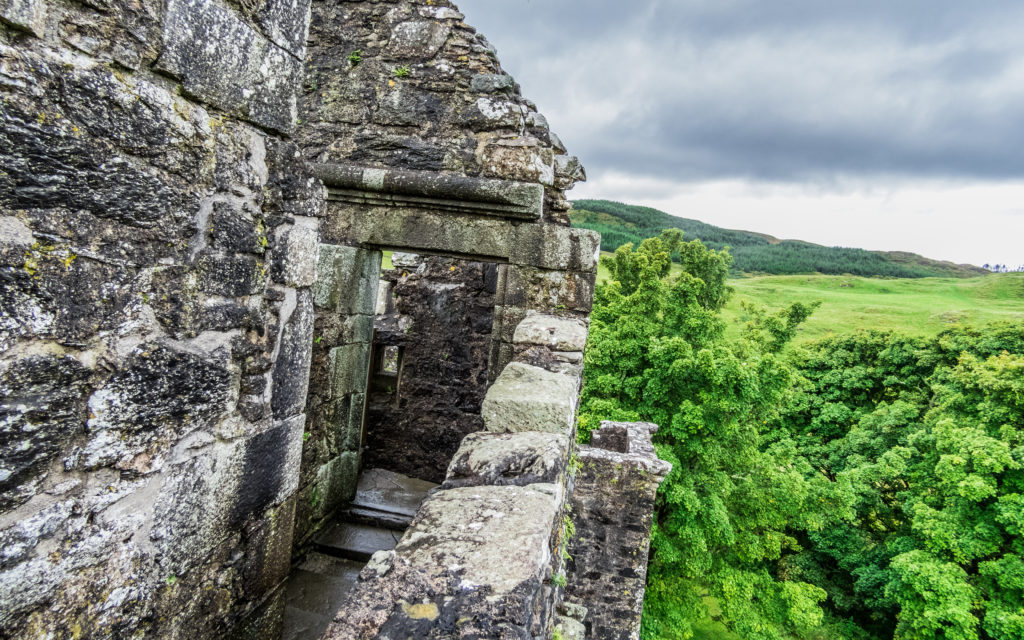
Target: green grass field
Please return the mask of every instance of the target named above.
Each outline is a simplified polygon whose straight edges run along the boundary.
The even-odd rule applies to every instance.
[[[723,313],[731,333],[738,333],[746,318],[740,302],[747,301],[777,310],[791,303],[822,301],[821,305],[801,328],[796,342],[806,342],[834,334],[860,329],[889,329],[916,334],[933,334],[956,323],[979,325],[998,320],[1024,321],[1024,272],[967,278],[939,278],[897,279],[815,275],[760,276],[730,279],[729,283],[736,291]],[[606,280],[610,276],[604,267],[599,267],[598,282]]]
[[[745,318],[740,301],[748,301],[772,308],[780,308],[793,302],[812,302],[821,300],[822,304],[801,328],[797,342],[804,342],[835,334],[860,329],[891,329],[914,334],[933,334],[956,323],[978,325],[998,320],[1024,321],[1024,274],[995,274],[974,278],[889,279],[818,275],[750,277],[730,280],[736,292],[723,313],[730,326],[730,331],[738,331]]]

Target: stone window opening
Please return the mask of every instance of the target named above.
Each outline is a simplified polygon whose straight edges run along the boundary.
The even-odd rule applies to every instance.
[[[399,397],[399,389],[401,382],[402,363],[405,347],[398,345],[377,344],[375,341],[374,348],[372,370],[369,383],[369,393],[378,396],[382,394],[392,398],[395,402]]]

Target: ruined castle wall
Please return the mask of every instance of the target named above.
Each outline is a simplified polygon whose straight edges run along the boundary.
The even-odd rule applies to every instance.
[[[299,105],[301,123],[297,142],[329,190],[322,230],[323,243],[350,252],[353,262],[379,265],[379,250],[392,249],[497,263],[493,316],[486,358],[487,382],[493,382],[513,356],[512,332],[531,308],[585,317],[589,312],[596,269],[597,235],[568,227],[568,203],[563,192],[584,176],[582,167],[566,151],[532,103],[521,96],[518,85],[502,69],[493,48],[464,21],[464,16],[448,0],[380,0],[360,2],[313,2],[305,73]],[[376,298],[377,279],[367,272],[357,292],[347,289],[359,304],[317,306],[310,389],[308,438],[304,446],[296,542],[307,540],[334,506],[343,504],[352,496],[362,453],[359,417],[365,399],[331,373],[340,370],[366,371],[371,353],[365,315]],[[322,290],[345,288],[323,280]],[[423,335],[444,328],[422,327]],[[452,406],[458,402],[450,397],[440,403]]]
[[[601,428],[593,432],[591,446],[581,446],[578,453],[579,465],[570,505],[575,534],[569,546],[568,579],[565,595],[567,601],[587,609],[582,621],[585,637],[606,640],[638,640],[640,629],[656,493],[660,484],[671,469],[671,465],[657,458],[651,439],[658,426],[653,424],[602,422]]]
[[[308,21],[308,2],[229,3],[218,0],[1,0],[0,9],[0,550],[0,637],[216,637],[272,608],[274,589],[287,572],[303,430],[318,222],[323,203],[323,187],[304,172],[290,133],[294,128]]]

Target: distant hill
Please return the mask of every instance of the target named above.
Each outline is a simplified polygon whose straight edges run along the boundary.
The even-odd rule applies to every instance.
[[[685,239],[699,239],[710,248],[718,250],[728,246],[733,257],[733,270],[746,273],[787,274],[817,273],[911,278],[928,277],[972,277],[990,273],[981,267],[934,260],[909,252],[885,252],[843,247],[830,247],[797,240],[781,240],[765,234],[726,229],[691,219],[676,217],[656,209],[603,200],[575,200],[571,217],[573,226],[595,230],[602,234],[602,251],[612,251],[629,242],[636,244],[647,238],[659,236],[663,229],[674,228],[683,230]]]

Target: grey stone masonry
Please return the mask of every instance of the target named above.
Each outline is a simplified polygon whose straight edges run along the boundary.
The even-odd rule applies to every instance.
[[[534,366],[514,361],[507,366],[489,390],[483,404],[482,414],[487,430],[494,432],[536,431],[566,434],[571,434],[574,429],[576,407],[578,400],[579,380],[576,376],[553,372]]]
[[[218,0],[88,0],[0,0],[0,636],[7,638],[215,638],[259,628],[273,635],[290,557],[304,436],[313,324],[313,284],[324,189],[308,170],[295,144],[279,133],[294,128],[310,0],[241,3]]]
[[[592,446],[580,446],[578,455],[581,464],[570,503],[576,534],[569,546],[567,601],[584,606],[588,610],[584,621],[587,638],[606,640],[638,640],[642,613],[655,496],[659,486],[671,469],[670,464],[657,458],[650,437],[658,429],[655,424],[601,422],[601,428],[592,433]]]

